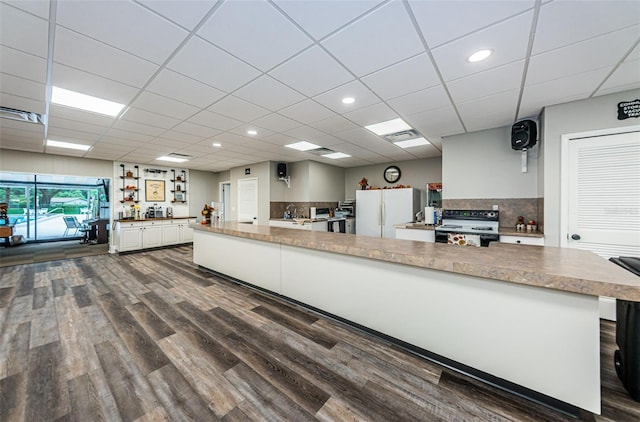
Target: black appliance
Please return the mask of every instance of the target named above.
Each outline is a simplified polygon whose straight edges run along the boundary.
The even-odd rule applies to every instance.
[[[445,209],[442,213],[442,225],[435,227],[435,243],[451,243],[451,239],[466,238],[472,239],[479,238],[480,246],[487,247],[491,241],[499,241],[499,211],[485,210],[451,210]]]
[[[536,123],[531,120],[523,120],[512,125],[511,138],[511,145],[513,150],[526,150],[531,148],[537,143],[537,132]]]
[[[616,300],[616,342],[619,348],[614,353],[614,363],[617,374],[626,389],[633,399],[640,402],[640,302],[636,302],[624,300]],[[619,257],[617,258],[610,258],[611,261],[630,271],[640,277],[640,258],[636,257]]]
[[[278,163],[277,166],[277,171],[278,177],[286,177],[287,175],[287,164],[285,163]]]

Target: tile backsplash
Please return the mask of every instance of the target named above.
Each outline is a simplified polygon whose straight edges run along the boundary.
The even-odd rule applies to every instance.
[[[523,216],[525,221],[532,220],[536,221],[538,226],[538,231],[543,231],[543,217],[544,203],[543,198],[509,198],[505,199],[443,199],[443,208],[448,209],[465,209],[469,210],[474,209],[489,210],[493,209],[493,205],[498,205],[500,214],[499,221],[500,226],[504,228],[512,227],[515,228],[518,216]]]

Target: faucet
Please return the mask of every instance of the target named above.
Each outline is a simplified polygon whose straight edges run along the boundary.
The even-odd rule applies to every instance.
[[[295,207],[293,203],[289,203],[286,208],[285,212],[284,213],[284,218],[287,219],[293,218],[292,217],[291,209],[294,208],[295,210]]]

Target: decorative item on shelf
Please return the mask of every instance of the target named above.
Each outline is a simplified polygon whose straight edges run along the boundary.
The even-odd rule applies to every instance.
[[[130,177],[130,178],[134,177],[134,175],[133,171],[129,170],[127,170],[126,173],[126,177]]]
[[[535,231],[537,230],[537,226],[535,221],[533,220],[529,220],[527,223],[526,230],[529,232]]]
[[[363,177],[359,183],[360,186],[362,190],[366,190],[368,185],[368,179],[365,177]]]
[[[176,181],[178,181],[178,182],[182,181],[182,176],[176,176]]]
[[[205,225],[206,224],[211,224],[211,220],[214,213],[216,209],[214,207],[210,206],[207,204],[205,204],[203,209],[201,213],[202,214],[204,218],[201,224]]]
[[[516,226],[516,230],[518,231],[522,231],[526,229],[524,218],[523,216],[518,216]]]

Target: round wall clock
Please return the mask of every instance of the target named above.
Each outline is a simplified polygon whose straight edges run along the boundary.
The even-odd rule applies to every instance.
[[[401,176],[401,172],[399,168],[396,166],[388,166],[384,171],[384,178],[386,182],[391,183],[395,183],[399,180]]]

